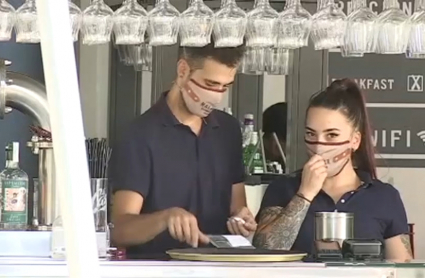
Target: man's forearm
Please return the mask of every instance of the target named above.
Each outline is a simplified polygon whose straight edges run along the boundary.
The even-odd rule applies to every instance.
[[[122,215],[117,218],[114,222],[114,226],[112,232],[111,230],[112,241],[120,247],[125,247],[133,245],[142,244],[147,242],[153,239],[162,232],[167,229],[167,225],[166,221],[168,212],[165,210],[153,213],[137,215]]]
[[[302,198],[295,196],[285,208],[279,207],[273,207],[267,208],[261,213],[259,226],[253,240],[253,245],[259,248],[271,249],[290,250],[298,235],[301,226],[306,216],[310,203]]]

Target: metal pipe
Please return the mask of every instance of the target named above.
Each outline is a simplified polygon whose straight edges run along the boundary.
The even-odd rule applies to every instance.
[[[5,106],[15,109],[27,115],[36,121],[38,125],[39,125],[45,129],[50,131],[50,124],[49,111],[47,99],[46,90],[42,84],[27,76],[16,72],[7,71],[7,84],[1,92],[4,93],[5,101]]]

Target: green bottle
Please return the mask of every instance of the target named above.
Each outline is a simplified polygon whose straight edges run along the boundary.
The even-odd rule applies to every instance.
[[[26,230],[28,226],[28,197],[29,179],[26,172],[19,168],[19,142],[14,142],[6,145],[6,168],[0,173],[1,211],[0,230]]]

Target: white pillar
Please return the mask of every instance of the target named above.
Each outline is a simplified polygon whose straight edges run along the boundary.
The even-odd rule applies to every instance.
[[[49,104],[53,143],[56,166],[58,188],[64,225],[69,277],[76,278],[86,277],[95,278],[100,277],[96,237],[92,209],[89,176],[86,158],[85,141],[76,67],[68,6],[68,0],[37,0],[37,7],[40,30],[43,64]]]

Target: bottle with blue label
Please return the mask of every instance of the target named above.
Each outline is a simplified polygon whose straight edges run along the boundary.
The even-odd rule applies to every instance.
[[[0,182],[1,180],[0,189],[1,211],[0,230],[26,230],[28,227],[28,196],[29,180],[26,172],[19,168],[19,142],[12,142],[6,146],[6,167],[0,174]]]

